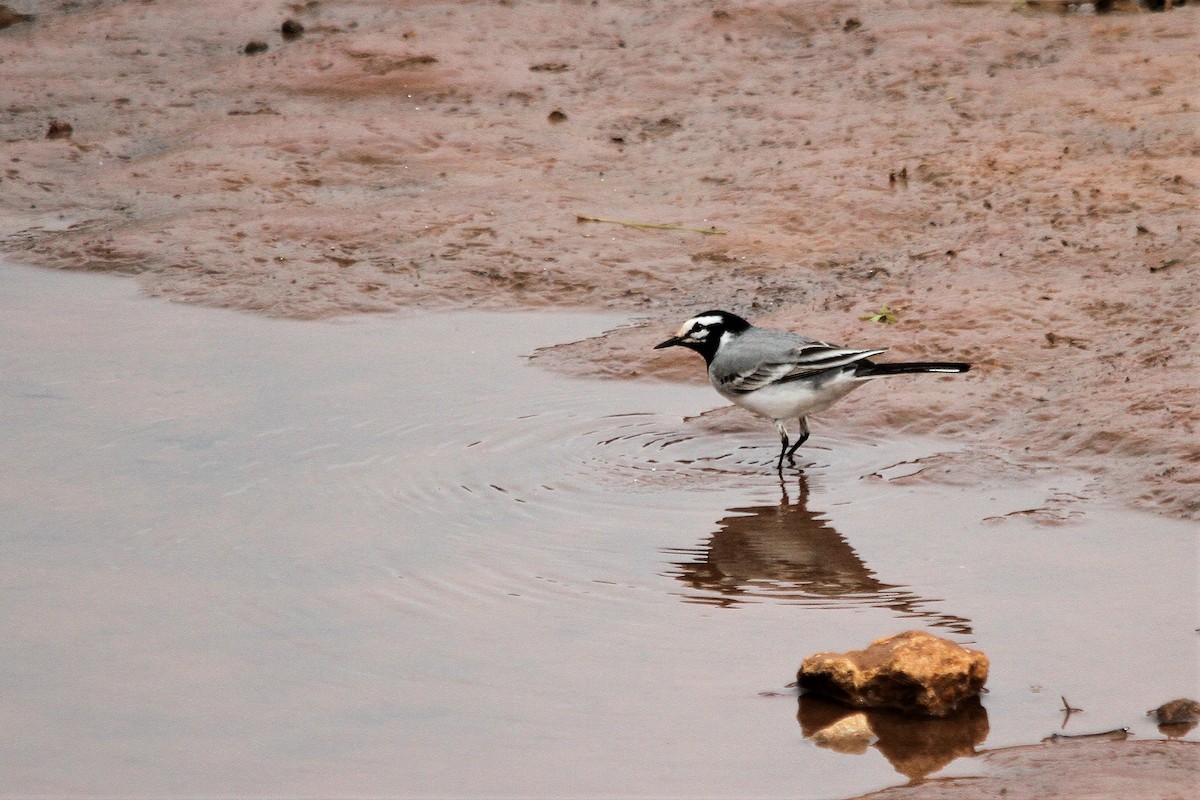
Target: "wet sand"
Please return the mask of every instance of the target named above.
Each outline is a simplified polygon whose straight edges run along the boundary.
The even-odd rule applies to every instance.
[[[872,9],[849,3],[518,2],[188,3],[35,3],[35,19],[0,31],[3,157],[0,228],[4,249],[21,261],[63,268],[135,273],[147,292],[165,298],[298,317],[401,308],[574,306],[639,312],[648,325],[551,354],[544,362],[576,374],[702,380],[692,359],[647,350],[691,312],[721,306],[839,343],[893,348],[894,357],[966,359],[977,367],[966,380],[934,389],[916,380],[860,393],[826,416],[833,424],[883,433],[890,429],[957,436],[981,451],[1036,469],[1083,468],[1096,476],[1086,493],[1193,519],[1200,514],[1196,307],[1200,306],[1196,67],[1197,7],[1104,15],[1033,12],[1008,2],[903,2]],[[721,235],[578,222],[576,215],[720,230]],[[886,304],[900,319],[889,326],[859,320]],[[304,36],[288,41],[277,32],[287,16],[305,25]],[[71,137],[47,139],[51,120],[69,122]],[[266,42],[266,53],[243,54],[250,40]]]
[[[978,768],[983,776],[942,778],[908,787],[898,787],[864,795],[862,800],[970,800],[1000,796],[1009,800],[1046,800],[1053,798],[1084,800],[1119,798],[1126,800],[1162,800],[1166,798],[1188,798],[1195,794],[1196,776],[1200,775],[1200,746],[1194,742],[1172,741],[1099,741],[1082,744],[1018,747],[982,754]]]
[[[1082,469],[1091,479],[1036,515],[1066,517],[1073,502],[1108,500],[1191,520],[1200,515],[1197,387],[1198,126],[1197,7],[1101,16],[1023,12],[1009,3],[899,2],[880,9],[849,3],[439,3],[199,4],[167,1],[12,4],[36,17],[1,30],[0,245],[15,260],[57,268],[132,273],[147,293],[173,300],[305,318],[413,307],[498,309],[560,306],[633,312],[646,324],[540,353],[539,362],[574,375],[702,380],[696,360],[647,350],[693,312],[715,306],[847,344],[891,347],[896,358],[965,358],[977,368],[959,381],[907,382],[861,391],[817,422],[814,443],[828,430],[946,435],[966,445],[920,479],[969,485],[1001,471],[1021,476]],[[771,435],[735,410],[697,419],[698,429]],[[579,222],[576,215],[719,230],[717,234]],[[888,327],[860,319],[885,303],[900,319]],[[285,42],[277,29],[291,15],[307,27],[303,37]],[[70,123],[71,136],[46,138],[52,120]],[[269,44],[264,54],[242,53],[252,38]]]
[[[1159,800],[1194,796],[1197,776],[1200,772],[1200,745],[1193,742],[1152,741],[1148,742],[1124,742],[1111,741],[1017,747],[986,753],[979,758],[982,776],[938,779],[910,786],[893,788],[863,796],[861,800],[939,800],[943,798],[958,800],[1003,797],[1007,800],[1044,800],[1051,798],[1082,800],[1121,798],[1128,800]]]

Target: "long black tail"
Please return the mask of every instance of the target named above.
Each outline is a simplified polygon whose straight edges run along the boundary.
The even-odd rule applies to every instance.
[[[859,361],[855,373],[856,377],[869,378],[916,373],[958,373],[967,372],[970,368],[970,364],[961,362],[911,362],[889,363],[875,363],[868,361]]]

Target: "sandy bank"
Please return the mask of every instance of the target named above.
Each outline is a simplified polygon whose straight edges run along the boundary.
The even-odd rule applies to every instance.
[[[1099,16],[1021,13],[1008,2],[853,4],[626,2],[203,3],[42,4],[35,19],[0,30],[1,139],[0,236],[13,258],[46,266],[135,273],[147,292],[167,298],[300,317],[425,305],[509,307],[569,305],[625,309],[649,324],[547,354],[543,362],[576,373],[697,380],[701,370],[686,357],[647,350],[692,312],[719,306],[845,344],[893,347],[895,357],[953,357],[977,364],[964,380],[934,386],[918,380],[863,391],[827,416],[833,424],[937,432],[972,442],[979,469],[1085,469],[1096,476],[1091,493],[1189,518],[1200,515],[1200,369],[1196,364],[1200,162],[1196,8]],[[722,235],[578,222],[574,214],[722,230]],[[859,319],[886,303],[900,322],[889,327]],[[277,31],[289,15],[307,27],[303,37],[287,42]],[[52,119],[70,123],[71,137],[46,138]],[[252,38],[269,44],[265,54],[242,53]]]

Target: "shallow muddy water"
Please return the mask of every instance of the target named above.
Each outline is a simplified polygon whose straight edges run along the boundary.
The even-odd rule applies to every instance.
[[[694,416],[724,403],[705,387],[563,378],[525,360],[538,347],[582,338],[631,321],[620,316],[574,313],[411,313],[325,322],[288,322],[144,299],[130,280],[0,267],[0,525],[0,630],[1,784],[4,795],[479,796],[848,796],[898,783],[975,749],[1032,743],[1063,729],[1060,694],[1084,710],[1066,722],[1066,734],[1129,726],[1138,737],[1160,737],[1144,710],[1195,690],[1197,541],[1195,525],[1071,500],[1084,478],[1070,474],[962,481],[933,474],[956,443],[816,425],[803,475],[774,476],[775,435],[769,426],[722,432]],[[986,651],[992,661],[990,692],[958,733],[938,740],[900,720],[879,721],[880,743],[855,756],[820,748],[804,738],[823,711],[787,688],[802,657],[817,651],[865,646],[871,639],[916,626]]]

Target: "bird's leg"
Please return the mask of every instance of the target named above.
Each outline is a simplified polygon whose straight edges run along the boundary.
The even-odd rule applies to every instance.
[[[782,473],[783,461],[788,451],[789,439],[785,423],[783,420],[775,420],[775,425],[780,435],[781,443],[781,449],[777,465],[777,469],[780,474]]]
[[[808,439],[810,434],[807,423],[806,418],[802,417],[799,420],[800,431],[797,439],[786,452],[790,464],[794,465],[794,452]],[[785,448],[787,447],[785,440]]]

